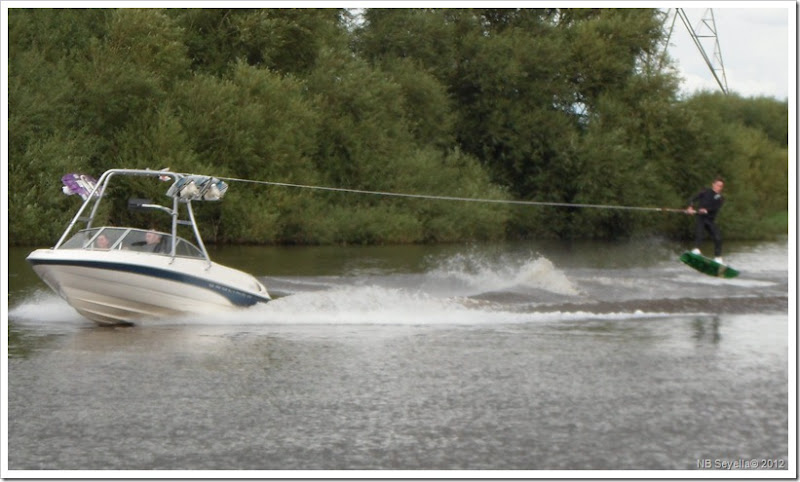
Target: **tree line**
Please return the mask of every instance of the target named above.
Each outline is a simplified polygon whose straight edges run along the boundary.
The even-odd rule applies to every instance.
[[[60,175],[74,171],[96,176],[113,167],[161,169],[229,177],[379,191],[578,204],[684,207],[688,198],[718,175],[725,177],[727,203],[719,218],[727,238],[754,239],[786,233],[788,214],[788,101],[704,92],[681,97],[675,62],[665,52],[664,13],[654,9],[369,9],[358,12],[339,9],[25,9],[9,8],[8,123],[9,243],[52,245],[78,206],[75,198],[60,195]],[[689,236],[692,224],[684,215],[560,207],[538,207],[390,198],[234,183],[223,203],[196,208],[204,236],[209,242],[306,244],[443,242],[518,238],[609,239],[656,235],[679,238]],[[136,215],[122,211],[111,215],[110,222],[127,223]]]

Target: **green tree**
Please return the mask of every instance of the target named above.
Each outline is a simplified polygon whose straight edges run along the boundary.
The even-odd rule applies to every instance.
[[[347,11],[339,9],[202,9],[170,10],[171,14],[186,31],[185,42],[195,71],[216,75],[226,75],[239,60],[253,66],[266,68],[285,73],[302,74],[313,67],[320,51],[336,41],[343,41],[346,47],[347,38],[343,36]]]
[[[675,68],[664,52],[663,14],[653,9],[367,9],[360,22],[345,9],[9,9],[9,100],[9,237],[12,243],[49,243],[57,236],[76,208],[77,198],[61,196],[57,178],[68,171],[97,175],[111,167],[163,168],[257,181],[279,181],[393,192],[572,203],[678,207],[716,175],[726,176],[728,203],[721,216],[727,238],[764,236],[785,231],[788,212],[788,102],[706,92],[680,99]],[[429,242],[521,236],[575,238],[649,235],[689,236],[691,228],[685,217],[621,211],[449,202],[316,191],[236,183],[224,202],[198,208],[205,235],[210,241],[248,243],[352,243]],[[157,188],[132,185],[145,196],[164,196]],[[142,221],[122,211],[113,222]]]

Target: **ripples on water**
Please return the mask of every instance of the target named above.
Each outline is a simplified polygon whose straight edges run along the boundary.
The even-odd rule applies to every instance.
[[[788,282],[785,246],[766,245],[728,259],[744,274],[733,281],[705,277],[670,259],[645,266],[587,268],[579,264],[554,262],[542,255],[470,252],[427,257],[422,270],[355,269],[327,276],[263,276],[276,300],[242,312],[160,320],[125,329],[97,329],[49,292],[37,291],[10,310],[9,409],[9,468],[14,469],[345,469],[442,470],[697,469],[698,460],[779,459],[788,462]]]

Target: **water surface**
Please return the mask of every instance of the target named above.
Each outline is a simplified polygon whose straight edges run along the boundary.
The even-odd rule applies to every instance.
[[[727,261],[743,273],[733,281],[706,277],[677,262],[681,246],[653,240],[623,244],[515,244],[349,248],[228,248],[211,251],[216,260],[256,274],[277,297],[273,302],[241,312],[159,320],[129,328],[97,328],[47,290],[24,263],[25,250],[10,251],[8,394],[8,468],[14,470],[297,470],[453,470],[700,469],[706,461],[764,460],[788,469],[790,351],[787,243],[729,244]]]

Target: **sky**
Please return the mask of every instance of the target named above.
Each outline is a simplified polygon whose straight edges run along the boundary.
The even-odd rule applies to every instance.
[[[712,31],[702,20],[713,18],[722,64],[712,63],[720,79],[723,66],[729,91],[745,97],[773,97],[779,100],[786,100],[796,91],[796,2],[784,2],[688,2],[693,6],[706,4],[706,8],[683,8],[690,23],[698,35],[713,35]],[[679,17],[674,26],[668,51],[670,55],[678,65],[683,81],[682,87],[685,93],[690,93],[699,89],[717,91],[721,89],[683,23]],[[714,59],[714,38],[703,38],[701,42],[709,58]],[[675,10],[669,10],[668,26]]]

